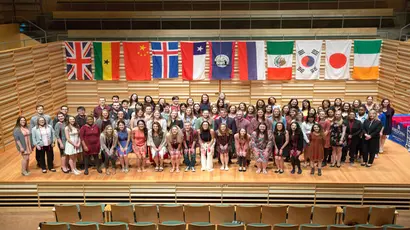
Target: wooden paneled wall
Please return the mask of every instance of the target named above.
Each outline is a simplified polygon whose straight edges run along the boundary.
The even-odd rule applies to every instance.
[[[381,57],[381,63],[378,97],[380,102],[382,98],[389,98],[397,113],[410,113],[410,42],[402,42],[394,40],[384,40]]]
[[[56,43],[43,44],[35,46],[4,51],[0,52],[0,145],[0,149],[13,141],[12,132],[17,118],[20,114],[24,116],[29,120],[35,112],[35,105],[40,104],[45,105],[45,112],[48,114],[54,114],[62,104],[65,104],[67,100],[66,93],[63,52],[61,42],[54,42]]]
[[[286,104],[291,98],[308,99],[312,101],[315,106],[319,105],[323,99],[328,99],[333,100],[338,97],[350,102],[357,98],[364,100],[367,95],[377,96],[378,85],[378,81],[334,80],[324,80],[325,54],[325,42],[323,42],[322,55],[320,71],[321,71],[320,80],[308,81],[295,80],[285,81],[239,81],[239,74],[237,52],[234,62],[234,76],[233,80],[220,81],[184,81],[180,78],[176,79],[156,80],[147,82],[125,81],[125,74],[122,47],[120,56],[121,60],[120,65],[120,80],[112,82],[106,81],[94,81],[88,82],[68,81],[67,86],[67,95],[68,105],[71,111],[75,111],[76,107],[83,105],[89,110],[97,105],[99,96],[106,97],[110,103],[112,95],[119,95],[121,99],[126,99],[133,93],[137,93],[141,101],[145,95],[151,95],[156,102],[158,98],[163,97],[170,101],[171,97],[175,95],[180,96],[181,102],[191,96],[195,101],[199,101],[200,96],[205,93],[211,97],[211,101],[215,102],[220,91],[226,93],[228,99],[231,103],[238,104],[242,102],[255,104],[257,100],[261,98],[267,101],[267,97],[274,96],[280,105]],[[209,52],[207,52],[206,75],[208,75],[209,59]],[[353,49],[350,60],[352,72],[353,60]],[[293,72],[295,64],[295,55],[293,55]],[[181,59],[179,65],[179,71],[181,76]]]

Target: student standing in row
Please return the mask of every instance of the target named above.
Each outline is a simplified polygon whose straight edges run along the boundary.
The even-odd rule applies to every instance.
[[[275,172],[276,173],[280,173],[280,174],[284,173],[284,159],[289,156],[288,155],[288,154],[289,133],[285,128],[285,126],[283,122],[277,122],[273,133],[274,152],[274,156],[275,162],[278,168]]]
[[[44,113],[44,106],[42,105],[37,105],[36,107],[36,111],[37,113],[31,117],[30,122],[29,131],[30,129],[30,133],[37,124],[37,122],[38,118],[42,117],[45,119],[46,123],[51,125],[51,118],[49,115],[45,114]],[[36,157],[37,166],[40,167],[40,153],[38,149],[36,148],[36,152],[35,159]]]
[[[318,124],[313,124],[311,132],[309,137],[310,139],[310,148],[309,146],[311,165],[311,175],[315,175],[315,168],[318,168],[318,176],[322,176],[322,162],[324,158],[324,148],[326,140],[325,139],[326,137],[323,132],[322,127]]]
[[[82,147],[84,151],[84,158],[85,168],[84,175],[88,175],[89,173],[88,168],[92,157],[94,159],[98,173],[102,173],[102,170],[100,168],[100,160],[98,156],[100,152],[100,131],[98,126],[94,123],[94,119],[91,115],[87,116],[87,124],[83,126],[80,130],[80,136],[82,144]]]
[[[18,153],[20,154],[22,158],[21,165],[21,175],[26,176],[30,175],[29,166],[29,159],[31,153],[35,146],[32,142],[32,135],[31,131],[28,126],[26,118],[22,116],[21,116],[17,118],[16,124],[13,133],[13,135]]]
[[[54,130],[57,141],[57,143],[60,153],[61,165],[61,169],[63,173],[69,173],[70,171],[68,167],[67,166],[67,160],[65,152],[66,137],[65,132],[66,122],[65,115],[61,112],[60,111],[57,115],[57,121],[54,126]]]
[[[218,130],[216,132],[216,142],[217,150],[219,154],[222,165],[221,170],[229,171],[228,165],[229,159],[229,152],[231,148],[231,144],[233,143],[233,136],[232,131],[228,128],[226,123],[221,123],[219,126]]]
[[[290,126],[289,137],[289,146],[290,156],[292,167],[291,175],[292,173],[293,175],[296,171],[296,167],[298,167],[298,169],[297,173],[301,175],[302,171],[299,158],[303,150],[303,134],[297,122],[292,122]]]
[[[150,147],[151,151],[152,157],[155,163],[155,171],[158,172],[162,171],[163,167],[163,162],[166,149],[165,144],[166,146],[166,134],[158,121],[155,121],[152,125],[151,129],[148,132],[148,141],[147,145]],[[158,112],[160,111],[155,111]]]
[[[80,175],[80,171],[76,168],[77,155],[81,153],[82,149],[80,137],[80,128],[76,122],[75,118],[69,115],[68,119],[68,123],[65,127],[64,129],[65,135],[64,135],[66,140],[65,143],[65,154],[68,158],[68,162],[71,169],[71,172],[76,175]]]
[[[246,162],[247,156],[249,153],[250,147],[249,149],[249,144],[251,140],[251,136],[248,134],[246,129],[242,127],[241,129],[240,127],[238,133],[234,135],[235,144],[235,148],[237,153],[239,165],[239,171],[242,172],[246,172],[246,167],[247,163]],[[242,113],[242,111],[238,111],[237,113]]]
[[[54,155],[53,151],[55,135],[52,126],[46,123],[46,119],[43,117],[39,117],[37,120],[37,125],[33,128],[32,133],[33,143],[36,147],[39,152],[40,161],[40,165],[43,173],[47,173],[47,169],[52,172],[56,172],[53,165]],[[47,154],[47,165],[45,160]]]
[[[173,126],[172,126],[169,132],[166,136],[167,147],[171,157],[171,161],[172,169],[170,170],[171,174],[173,172],[180,172],[179,167],[181,155],[182,145],[183,139],[183,135],[180,130],[179,126],[175,125]]]
[[[137,157],[137,172],[145,172],[145,161],[147,144],[148,132],[146,125],[144,120],[139,120],[136,127],[132,129],[132,148]],[[160,167],[160,171],[164,170]]]
[[[184,125],[184,129],[182,130],[183,134],[183,144],[184,160],[186,167],[185,172],[189,171],[190,170],[195,173],[196,155],[196,148],[198,141],[198,132],[192,128],[191,122],[189,121],[185,121]]]
[[[382,129],[382,124],[377,118],[377,112],[374,110],[370,110],[369,113],[368,119],[364,122],[363,127],[363,161],[362,166],[371,167],[373,163],[375,156],[379,151],[380,145],[380,133]]]
[[[215,136],[214,131],[211,127],[210,123],[207,121],[203,121],[201,125],[200,124],[199,135],[199,141],[201,157],[201,171],[206,171],[204,170],[213,171],[213,160],[215,141]]]
[[[106,175],[111,175],[111,173],[109,169],[109,162],[111,162],[112,168],[112,174],[115,175],[116,173],[116,164],[117,156],[116,149],[118,142],[118,137],[117,133],[110,124],[105,129],[101,134],[100,137],[100,141],[102,154],[106,155],[105,156],[105,160],[104,165],[105,165]]]
[[[256,172],[258,174],[262,172],[263,174],[267,174],[267,170],[266,169],[268,162],[269,158],[269,154],[272,147],[272,137],[271,132],[268,132],[266,123],[260,123],[252,134],[251,143],[252,148],[255,155],[257,168],[258,168]]]

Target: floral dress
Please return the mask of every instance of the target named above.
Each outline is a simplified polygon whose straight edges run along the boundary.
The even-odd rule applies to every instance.
[[[269,158],[270,150],[272,146],[272,136],[269,132],[268,135],[268,140],[265,140],[265,137],[260,135],[258,137],[256,132],[252,132],[251,142],[251,146],[254,151],[254,154],[257,162],[263,163],[267,163]]]
[[[330,128],[330,142],[331,146],[336,147],[343,147],[345,143],[340,144],[340,139],[341,141],[343,131],[344,123],[341,123],[333,122]]]

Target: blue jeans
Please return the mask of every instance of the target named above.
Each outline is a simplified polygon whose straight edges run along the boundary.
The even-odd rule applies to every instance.
[[[195,148],[193,152],[194,153],[186,151],[189,149],[184,149],[184,162],[187,167],[193,168],[195,166],[196,162],[196,157]]]

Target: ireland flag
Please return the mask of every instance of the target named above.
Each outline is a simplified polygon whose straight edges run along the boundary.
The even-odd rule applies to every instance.
[[[301,40],[296,42],[296,79],[305,80],[315,80],[319,78],[319,74],[322,46],[322,40]]]
[[[379,76],[379,61],[381,45],[382,41],[380,40],[354,40],[354,59],[353,78],[357,80],[377,80]]]
[[[294,44],[294,41],[267,41],[267,45],[268,67],[268,80],[290,80],[292,77],[292,56]]]

